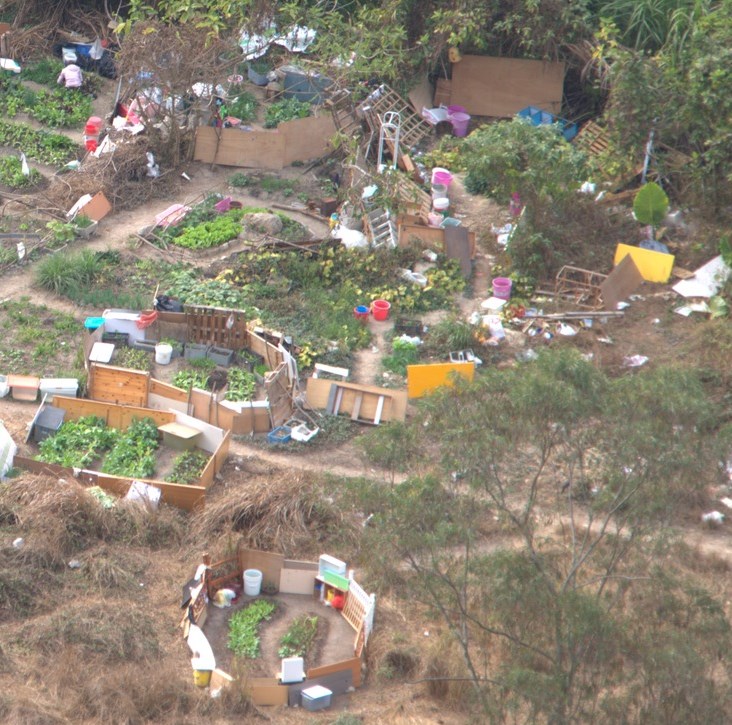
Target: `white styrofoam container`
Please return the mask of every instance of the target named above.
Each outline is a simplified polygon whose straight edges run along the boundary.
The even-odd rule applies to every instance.
[[[46,400],[51,401],[54,395],[73,397],[77,397],[79,384],[78,379],[64,378],[40,378],[40,388],[41,396],[46,395]]]
[[[319,558],[319,575],[323,576],[324,572],[327,571],[335,573],[346,577],[347,567],[346,563],[336,558],[326,554],[322,554]]]
[[[129,343],[131,344],[136,341],[145,339],[145,329],[138,328],[137,323],[140,318],[140,312],[130,310],[114,309],[105,309],[102,315],[104,319],[104,330],[107,332],[117,332],[129,334]]]
[[[7,383],[7,377],[3,375],[0,375],[0,398],[5,397],[9,391],[9,387]]]

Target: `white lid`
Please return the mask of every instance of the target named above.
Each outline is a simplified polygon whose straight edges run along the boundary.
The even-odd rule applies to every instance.
[[[316,699],[322,697],[330,696],[334,693],[330,690],[321,685],[315,685],[313,686],[302,690],[302,694],[307,697],[312,699]]]

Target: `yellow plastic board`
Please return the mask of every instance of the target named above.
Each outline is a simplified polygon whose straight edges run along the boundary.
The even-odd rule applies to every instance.
[[[629,254],[645,281],[661,283],[667,282],[671,275],[675,259],[674,255],[663,253],[623,244],[618,244],[614,259],[615,266]]]
[[[418,398],[430,393],[439,387],[454,384],[450,376],[455,372],[469,381],[473,380],[475,368],[474,362],[461,362],[456,363],[419,364],[407,366],[407,390],[409,398]]]

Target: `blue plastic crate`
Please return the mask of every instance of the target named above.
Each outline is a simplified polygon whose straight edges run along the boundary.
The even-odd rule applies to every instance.
[[[273,444],[286,443],[291,440],[291,428],[288,426],[279,426],[268,433],[267,438],[268,442]]]

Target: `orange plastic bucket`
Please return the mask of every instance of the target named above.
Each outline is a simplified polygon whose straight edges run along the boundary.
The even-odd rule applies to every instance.
[[[384,321],[388,318],[391,305],[387,300],[376,300],[371,304],[371,309],[373,316],[376,321]]]

